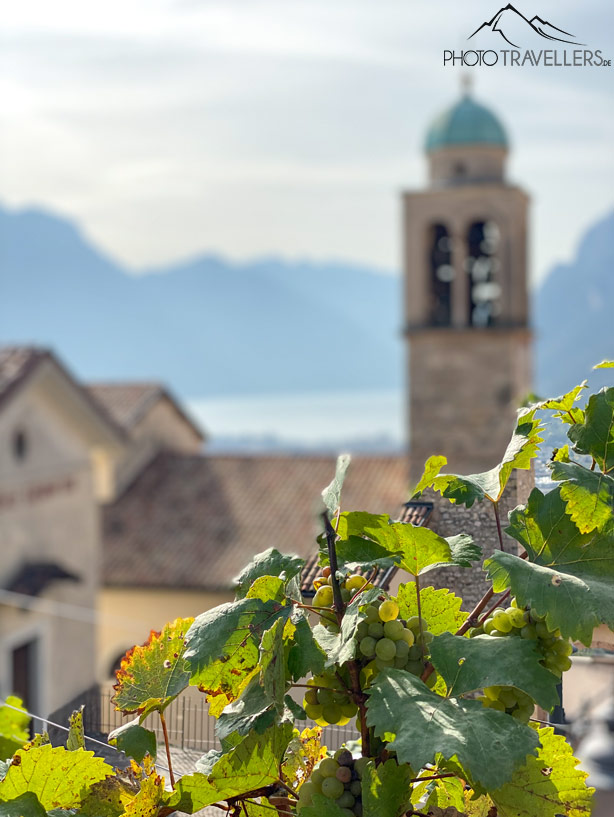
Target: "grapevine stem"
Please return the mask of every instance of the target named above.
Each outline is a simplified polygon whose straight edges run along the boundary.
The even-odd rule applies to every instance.
[[[455,773],[441,773],[436,775],[420,777],[411,779],[409,782],[413,783],[418,782],[433,780],[453,777],[457,777]]]
[[[345,608],[341,594],[341,590],[337,575],[338,565],[335,545],[336,533],[325,510],[322,515],[324,523],[326,535],[331,573],[330,575],[333,592],[333,599],[335,611],[339,626],[341,626],[343,616]]]
[[[159,715],[162,727],[166,751],[171,787],[173,790],[175,787],[175,780],[172,765],[170,749],[169,740],[166,722],[163,712],[159,710]]]
[[[500,549],[505,552],[503,541],[503,537],[500,518],[499,509],[499,505],[497,501],[493,503],[499,541]]]
[[[480,615],[494,594],[494,589],[490,588],[475,606],[464,623],[459,628],[454,635],[462,635],[477,623],[479,615]]]
[[[421,649],[422,661],[424,664],[424,648],[423,625],[421,611],[421,604],[420,587],[419,576],[417,573],[415,577],[415,582],[417,597],[417,609],[419,620],[420,643]]]
[[[337,693],[340,691],[333,688],[311,684],[307,684],[293,683],[290,687],[297,688],[317,689],[328,690]]]
[[[284,789],[296,799],[298,799],[298,794],[289,786],[280,779],[277,781],[277,785]]]

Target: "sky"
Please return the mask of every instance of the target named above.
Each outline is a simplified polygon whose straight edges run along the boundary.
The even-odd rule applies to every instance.
[[[96,243],[135,271],[211,250],[238,259],[271,254],[318,259],[347,259],[393,271],[400,266],[400,190],[421,188],[427,177],[421,142],[431,118],[459,96],[461,68],[443,67],[442,50],[466,48],[466,37],[501,7],[497,0],[430,0],[109,0],[96,4],[73,0],[24,0],[5,6],[0,44],[0,167],[3,204],[44,206],[76,220]],[[583,231],[614,204],[614,68],[496,68],[473,70],[474,97],[492,107],[505,122],[514,145],[509,175],[533,195],[531,252],[534,281],[572,254]],[[515,6],[529,17],[538,14],[614,60],[614,4],[608,0],[518,0]]]

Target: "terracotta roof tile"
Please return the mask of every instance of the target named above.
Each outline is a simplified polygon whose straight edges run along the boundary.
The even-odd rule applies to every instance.
[[[41,361],[49,356],[48,351],[35,347],[6,346],[8,347],[0,347],[0,402],[4,400],[14,388],[18,386],[38,365]]]
[[[221,456],[187,455],[163,452],[144,470],[120,498],[104,509],[104,581],[107,586],[172,587],[223,589],[231,587],[233,579],[253,556],[271,546],[309,558],[313,553],[319,527],[320,493],[334,475],[335,458],[328,456]],[[396,515],[407,490],[407,459],[401,456],[355,457],[349,470],[343,493],[343,507]]]
[[[87,384],[84,389],[96,400],[100,403],[109,414],[119,425],[128,430],[144,415],[149,407],[163,394],[163,387],[157,383],[119,383],[117,384]]]

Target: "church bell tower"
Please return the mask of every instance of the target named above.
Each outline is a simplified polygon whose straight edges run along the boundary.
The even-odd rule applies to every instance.
[[[448,459],[447,471],[469,474],[489,469],[499,462],[510,437],[518,406],[531,388],[531,335],[528,323],[527,262],[527,236],[528,194],[506,180],[506,162],[509,151],[508,137],[499,119],[487,108],[475,102],[467,88],[461,99],[434,121],[428,132],[425,145],[429,168],[429,185],[424,191],[404,193],[403,206],[406,336],[409,342],[409,385],[410,469],[413,480],[419,477],[427,456],[443,453]]]

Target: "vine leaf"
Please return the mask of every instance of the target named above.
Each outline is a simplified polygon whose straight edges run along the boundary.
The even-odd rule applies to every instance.
[[[278,783],[280,765],[287,747],[293,735],[293,728],[290,723],[274,726],[262,734],[251,733],[240,743],[228,752],[220,756],[213,765],[208,775],[199,772],[181,777],[177,782],[175,792],[168,800],[168,805],[178,810],[186,810],[190,813],[220,800],[225,800]]]
[[[26,792],[16,798],[6,802],[0,802],[0,817],[47,817],[47,812],[40,803],[37,796],[31,792]]]
[[[441,474],[440,470],[448,462],[444,457],[430,458],[425,465],[425,473],[418,484],[419,490],[414,494],[414,498],[430,487],[452,502],[471,507],[475,501],[481,501],[486,498],[496,503],[500,500],[511,474],[515,469],[526,470],[530,469],[532,461],[539,451],[539,444],[544,440],[539,436],[541,429],[541,421],[535,418],[536,408],[523,409],[519,413],[516,427],[501,462],[491,470],[483,473],[466,476]]]
[[[300,733],[296,730],[286,750],[282,765],[282,780],[296,791],[309,777],[314,768],[321,759],[326,756],[327,750],[321,743],[322,729],[319,727],[307,728]]]
[[[527,507],[517,508],[510,513],[510,525],[506,531],[524,546],[529,557],[528,561],[508,553],[496,552],[484,564],[496,592],[510,587],[520,605],[530,604],[539,615],[544,615],[551,630],[560,629],[564,637],[579,640],[590,647],[594,628],[602,622],[614,628],[614,595],[611,590],[614,577],[614,538],[581,533],[566,512],[567,506],[561,497],[562,487],[544,494],[538,489],[532,490]]]
[[[549,464],[553,480],[561,482],[560,493],[566,504],[566,511],[582,533],[588,533],[594,530],[614,530],[614,478],[599,472],[591,471],[578,463],[555,461]]]
[[[164,803],[166,798],[165,794],[164,779],[157,774],[152,756],[147,756],[142,767],[131,760],[131,771],[135,778],[139,780],[140,786],[139,792],[126,806],[122,817],[156,817],[160,806]]]
[[[429,810],[435,807],[440,809],[455,808],[460,812],[464,812],[464,786],[461,780],[455,777],[450,777],[416,783],[413,788],[411,800],[413,805],[420,804],[420,810]],[[440,771],[436,768],[426,770],[423,776],[428,777]]]
[[[120,817],[124,815],[126,806],[135,798],[135,791],[129,787],[127,783],[117,777],[109,777],[98,783],[94,784],[79,809],[79,817]]]
[[[557,690],[558,677],[538,663],[542,656],[538,653],[535,642],[519,638],[509,639],[494,639],[489,636],[481,636],[471,639],[445,633],[434,638],[431,644],[431,661],[446,683],[448,697],[455,697],[490,685],[513,686],[527,693],[543,708],[549,710],[559,702]]]
[[[406,811],[409,806],[410,801],[412,769],[405,764],[399,766],[395,759],[390,759],[376,768],[373,760],[367,765],[362,778],[362,800],[364,817],[398,817]]]
[[[614,469],[614,387],[603,389],[589,398],[584,414],[583,422],[578,422],[568,430],[568,437],[574,444],[574,449],[577,453],[592,456],[599,466],[602,472],[606,473]]]
[[[505,714],[482,706],[478,701],[442,697],[428,689],[422,681],[403,670],[389,669],[379,673],[369,691],[367,706],[367,723],[374,728],[376,736],[388,736],[388,748],[397,752],[398,763],[407,763],[416,770],[433,761],[438,753],[447,759],[455,756],[470,776],[490,790],[501,786],[537,747],[538,739],[534,731]],[[420,740],[415,740],[415,735],[420,735]],[[396,733],[401,724],[403,730]]]
[[[334,516],[340,505],[341,493],[346,474],[352,458],[348,454],[344,454],[337,457],[335,475],[332,481],[322,492],[322,498],[330,516]]]
[[[592,811],[591,802],[594,789],[588,788],[586,784],[587,774],[576,767],[579,762],[573,755],[572,749],[563,736],[556,735],[551,727],[537,729],[541,744],[536,757],[528,757],[525,765],[515,771],[511,779],[502,787],[490,793],[501,817],[556,817],[560,815],[567,817],[588,817]]]
[[[311,672],[315,675],[320,674],[324,667],[326,656],[314,638],[313,631],[307,619],[302,613],[296,622],[293,639],[288,656],[288,667],[293,679],[297,681]]]
[[[222,741],[234,733],[244,736],[252,732],[262,733],[275,722],[276,712],[273,703],[266,694],[259,677],[254,677],[240,695],[238,699],[227,705],[219,717],[216,724],[216,735]]]
[[[67,737],[66,748],[70,751],[85,747],[83,720],[83,713],[84,705],[81,705],[80,709],[73,711],[69,718],[69,731]]]
[[[593,369],[597,370],[599,369],[614,368],[614,361],[610,360],[605,360],[600,363],[594,366]]]
[[[160,632],[152,631],[148,640],[143,646],[136,646],[127,652],[116,674],[117,682],[114,686],[115,693],[113,700],[118,710],[127,713],[138,712],[142,720],[153,711],[163,711],[180,692],[188,686],[189,674],[184,668],[185,636],[193,621],[193,618],[178,619],[168,624]]]
[[[147,753],[153,758],[156,759],[157,747],[156,736],[154,732],[143,727],[139,723],[140,717],[122,725],[108,734],[108,742],[119,750],[124,752],[128,756],[141,763]]]
[[[556,412],[554,416],[561,420],[564,423],[571,425],[578,422],[582,422],[584,417],[584,410],[578,406],[574,405],[581,395],[582,391],[587,387],[587,380],[584,381],[562,396],[545,400],[535,404],[532,408],[538,410],[552,410]]]
[[[259,647],[263,631],[270,628],[278,617],[288,619],[292,611],[292,605],[283,605],[275,601],[262,601],[258,599],[245,598],[221,605],[198,616],[186,634],[186,649],[184,654],[189,672],[191,685],[197,685],[208,697],[210,714],[218,717],[227,704],[237,699],[252,678],[259,674]]]
[[[420,589],[421,612],[430,632],[434,635],[439,635],[445,632],[455,633],[464,623],[468,617],[468,613],[461,610],[462,599],[446,589],[438,589],[428,586]],[[400,608],[401,617],[407,619],[418,614],[416,587],[415,582],[409,582],[399,586],[397,598]]]
[[[28,792],[35,794],[45,810],[57,808],[67,809],[79,806],[91,787],[96,783],[113,774],[114,770],[101,758],[95,757],[93,752],[80,749],[70,751],[63,747],[55,747],[47,744],[37,748],[21,749],[17,751],[4,779],[0,784],[0,802],[5,802]]]
[[[294,629],[293,625],[281,618],[277,618],[272,627],[264,632],[260,646],[260,658],[261,684],[266,697],[274,706],[278,712],[282,712],[284,707],[284,698],[286,691],[286,672],[284,642],[284,629],[287,623]]]
[[[248,564],[234,580],[235,590],[237,599],[244,598],[252,585],[258,578],[266,576],[280,578],[285,582],[299,574],[305,563],[299,556],[282,554],[274,548],[270,548],[254,556],[252,561]]]
[[[10,757],[29,740],[29,728],[30,718],[22,707],[22,700],[15,696],[7,696],[5,702],[8,706],[4,705],[0,706],[0,760]]]

